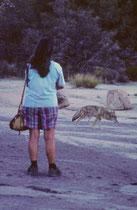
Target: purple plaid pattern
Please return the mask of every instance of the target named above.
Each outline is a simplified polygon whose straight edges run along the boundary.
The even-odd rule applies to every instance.
[[[58,107],[43,107],[37,108],[27,107],[23,106],[22,109],[22,114],[24,118],[24,125],[29,128],[36,129],[49,130],[55,128],[58,114]]]

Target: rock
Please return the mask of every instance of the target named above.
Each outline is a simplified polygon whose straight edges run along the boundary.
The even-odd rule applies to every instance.
[[[127,93],[125,92],[127,91],[120,90],[116,89],[118,90],[109,90],[107,94],[107,107],[108,109],[121,110],[125,110],[132,109],[132,105],[131,104]]]
[[[70,104],[67,97],[62,93],[61,92],[57,92],[58,103],[59,105],[59,109],[69,106]]]

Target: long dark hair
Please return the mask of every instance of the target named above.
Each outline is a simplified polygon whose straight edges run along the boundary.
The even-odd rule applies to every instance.
[[[31,64],[33,68],[37,69],[38,72],[41,77],[46,77],[49,72],[49,67],[52,54],[53,50],[53,40],[50,39],[46,37],[44,37],[40,39],[37,44],[33,52],[33,53],[30,58],[29,61]]]

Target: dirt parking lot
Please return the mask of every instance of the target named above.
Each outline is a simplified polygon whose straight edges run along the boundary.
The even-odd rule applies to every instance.
[[[30,163],[28,153],[28,131],[22,132],[20,136],[16,132],[9,129],[9,122],[16,113],[20,99],[23,86],[23,81],[19,80],[0,80],[0,140],[1,144],[0,151],[0,210],[23,209],[29,210],[68,209],[73,209],[108,210],[112,209],[133,210],[137,210],[137,96],[133,95],[137,92],[137,84],[126,84],[122,86],[105,85],[99,86],[95,89],[91,89],[75,88],[67,83],[63,92],[68,98],[70,102],[70,106],[66,108],[59,110],[59,116],[56,131],[56,156],[57,164],[62,172],[62,176],[58,178],[50,178],[47,176],[48,168],[48,163],[44,151],[44,143],[42,133],[40,137],[38,162],[39,170],[38,176],[27,176],[26,171]],[[110,121],[102,120],[102,128],[99,130],[97,124],[93,130],[90,126],[87,119],[82,120],[76,128],[75,123],[71,121],[72,117],[76,110],[82,106],[89,105],[98,105],[105,106],[107,89],[122,88],[128,92],[130,100],[133,106],[133,110],[121,111],[116,112],[119,124],[116,124]]]

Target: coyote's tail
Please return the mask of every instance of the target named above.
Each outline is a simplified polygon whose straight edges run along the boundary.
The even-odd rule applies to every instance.
[[[72,119],[72,122],[79,118],[81,114],[80,111],[77,111],[74,115]]]

